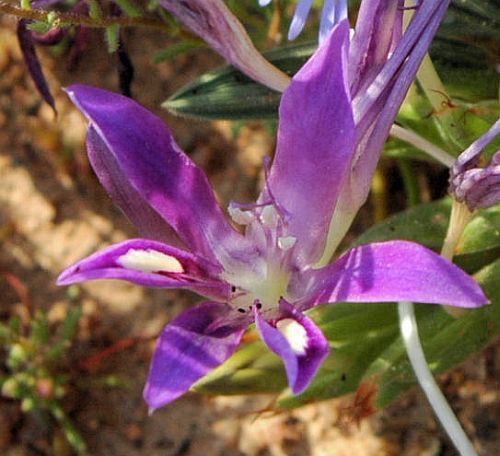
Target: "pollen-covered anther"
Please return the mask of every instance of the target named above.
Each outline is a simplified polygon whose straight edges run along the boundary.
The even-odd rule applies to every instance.
[[[146,250],[130,249],[127,253],[121,256],[117,259],[117,263],[128,269],[132,269],[144,272],[155,272],[178,273],[184,273],[184,268],[178,259],[170,255],[151,249]]]
[[[266,226],[272,229],[276,228],[278,223],[278,214],[274,206],[272,205],[268,205],[263,208],[260,217],[261,222]]]
[[[278,238],[278,246],[282,251],[286,251],[293,247],[297,241],[296,237],[290,236],[284,236]]]
[[[277,329],[281,332],[288,342],[295,354],[300,355],[305,355],[308,344],[308,337],[306,329],[299,323],[295,320],[290,318],[284,318],[286,319],[279,320],[276,324]]]
[[[245,211],[239,208],[235,207],[229,207],[228,212],[232,220],[236,223],[240,225],[247,225],[251,223],[255,220],[255,215],[250,211]]]

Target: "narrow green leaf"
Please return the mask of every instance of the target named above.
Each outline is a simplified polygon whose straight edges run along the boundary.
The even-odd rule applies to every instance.
[[[161,105],[176,115],[204,118],[245,119],[268,118],[276,118],[281,94],[265,87],[253,81],[231,66],[224,66],[203,75],[197,80],[181,89]],[[266,57],[282,70],[291,75],[298,70],[312,53],[316,46],[316,42],[292,46],[264,53]]]
[[[106,27],[105,31],[106,41],[109,54],[110,53],[116,52],[119,46],[119,40],[120,28],[117,24]]]

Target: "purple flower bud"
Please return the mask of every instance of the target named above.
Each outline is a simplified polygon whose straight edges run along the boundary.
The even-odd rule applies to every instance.
[[[481,154],[482,150],[496,137],[500,134],[500,119],[490,129],[459,156],[450,171],[450,180],[449,191],[456,200],[465,203],[471,211],[480,208],[485,208],[491,206],[500,202],[500,150],[496,152],[486,166],[480,166]]]
[[[57,112],[55,106],[55,101],[51,93],[50,89],[46,80],[35,49],[33,36],[31,31],[27,28],[28,20],[22,19],[18,21],[17,31],[17,35],[24,61],[28,69],[28,71],[38,91],[46,103],[50,105],[54,112]]]

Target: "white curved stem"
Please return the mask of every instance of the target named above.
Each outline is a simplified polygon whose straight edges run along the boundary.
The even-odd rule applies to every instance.
[[[440,148],[414,132],[394,124],[391,128],[390,135],[394,137],[402,140],[410,144],[423,151],[447,167],[451,167],[455,161],[457,159]]]
[[[430,404],[446,432],[455,446],[461,456],[477,456],[476,452],[447,401],[436,382],[430,370],[425,357],[419,337],[417,324],[415,316],[413,303],[409,302],[399,302],[398,309],[401,335],[405,344],[406,350],[416,377]]]

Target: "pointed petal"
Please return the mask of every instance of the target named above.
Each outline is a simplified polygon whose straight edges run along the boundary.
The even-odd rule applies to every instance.
[[[289,385],[295,395],[305,390],[312,380],[317,371],[329,352],[328,342],[321,331],[311,319],[297,310],[290,304],[282,299],[280,303],[280,318],[273,326],[264,320],[254,305],[254,313],[256,326],[263,340],[269,348],[272,351],[282,358],[285,366]]]
[[[129,213],[139,206],[143,207],[142,202],[135,204],[129,202],[138,195],[171,226],[189,249],[215,262],[241,243],[243,237],[231,227],[223,215],[206,176],[178,147],[168,129],[160,119],[132,100],[114,93],[84,85],[74,85],[67,89],[68,94],[80,110],[87,116],[95,133],[89,133],[95,149],[90,152],[97,167],[96,172],[100,177],[104,175],[112,180],[108,187],[115,186],[112,196],[122,193],[117,202],[128,201],[132,206],[126,211]],[[106,168],[103,172],[99,166],[102,162]],[[116,166],[118,170],[112,171],[110,166]],[[123,187],[124,178],[129,182]],[[96,135],[101,139],[101,144],[96,139]],[[132,218],[138,220],[138,215]]]
[[[86,144],[89,160],[100,182],[116,204],[134,225],[143,237],[164,242],[177,247],[187,249],[185,245],[179,238],[175,232],[165,221],[147,202],[129,181],[122,169],[118,164],[117,160],[101,137],[91,125],[87,132]]]
[[[282,92],[288,86],[290,79],[287,75],[266,60],[254,46],[243,26],[228,8],[222,0],[159,0],[159,4],[205,41],[230,63],[251,78],[275,90]]]
[[[33,37],[31,32],[27,27],[28,21],[23,19],[18,21],[17,30],[17,36],[22,54],[29,73],[39,93],[43,99],[53,110],[56,113],[55,101],[46,80],[35,49]]]
[[[361,3],[356,23],[355,32],[351,44],[349,58],[349,80],[351,84],[351,93],[356,94],[359,90],[361,85],[365,86],[370,83],[385,63],[392,43],[393,28],[397,15],[399,0],[373,0],[375,1]]]
[[[310,9],[312,5],[312,0],[299,0],[293,17],[290,26],[288,34],[288,40],[294,40],[299,35],[303,28],[307,19]]]
[[[222,363],[233,353],[240,341],[248,322],[241,320],[235,322],[232,318],[233,311],[228,305],[214,302],[206,302],[184,312],[167,325],[160,336],[153,357],[144,393],[144,397],[149,406],[151,411],[163,406],[185,393],[197,380]]]
[[[297,237],[296,253],[310,263],[318,259],[322,252],[338,193],[350,165],[354,149],[355,133],[346,76],[346,56],[350,29],[346,20],[336,26],[329,37],[294,77],[292,83],[283,96],[281,103],[277,150],[268,181],[268,187],[278,203],[289,215],[287,235]]]
[[[321,15],[320,21],[319,38],[319,43],[322,43],[327,37],[329,33],[333,27],[338,21],[336,23],[336,0],[324,0]]]
[[[472,308],[486,305],[488,301],[478,284],[472,278],[459,268],[430,250],[415,243],[404,241],[391,241],[389,242],[368,244],[351,249],[334,263],[323,268],[307,272],[293,281],[292,288],[297,292],[301,289],[307,289],[304,300],[299,307],[303,309],[322,303],[343,301],[354,302],[379,302],[410,301],[414,302],[444,304],[460,307]]]
[[[78,262],[65,270],[58,278],[57,285],[67,285],[95,279],[120,279],[148,287],[187,288],[202,294],[226,299],[229,293],[229,285],[217,279],[217,274],[221,272],[220,268],[192,254],[158,242],[142,239],[133,239],[116,244],[92,255]]]

